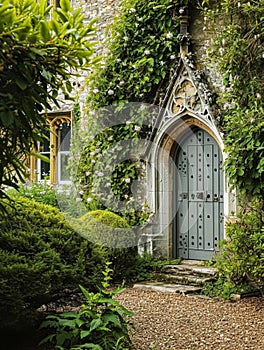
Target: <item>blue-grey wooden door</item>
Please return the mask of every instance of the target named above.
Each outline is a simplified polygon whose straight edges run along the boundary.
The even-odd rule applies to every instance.
[[[203,129],[196,129],[187,135],[176,152],[175,157],[177,172],[175,175],[175,184],[174,199],[177,210],[174,225],[174,256],[189,259],[207,260],[211,258],[215,251],[219,250],[219,242],[223,239],[224,229],[223,217],[224,213],[224,179],[222,165],[222,153],[217,143],[213,137]]]

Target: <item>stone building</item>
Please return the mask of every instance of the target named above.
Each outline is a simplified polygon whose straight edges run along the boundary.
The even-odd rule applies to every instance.
[[[171,74],[169,86],[161,102],[161,111],[156,120],[150,137],[151,147],[146,151],[145,156],[148,164],[146,174],[146,195],[152,214],[150,223],[141,228],[139,244],[140,251],[146,251],[167,257],[205,260],[210,259],[219,248],[219,243],[224,237],[225,218],[235,211],[235,203],[233,194],[229,192],[226,178],[222,166],[225,157],[223,136],[219,127],[219,116],[215,108],[214,94],[222,88],[222,79],[207,61],[207,49],[211,42],[210,32],[206,28],[206,23],[200,13],[194,9],[187,13],[183,7],[180,14],[181,26],[180,38],[181,42],[181,51],[176,70]],[[52,183],[62,184],[68,181],[68,174],[63,174],[63,164],[67,163],[70,141],[65,143],[63,150],[59,147],[64,135],[71,126],[72,105],[62,103],[61,108],[49,114],[48,119],[52,128],[57,132],[57,136],[51,136],[50,145],[43,145],[42,153],[51,157],[50,169],[45,169],[48,165],[32,163],[31,174],[37,167],[38,181],[43,178],[42,174],[48,172]],[[111,0],[83,1],[74,0],[72,6],[81,6],[87,15],[87,20],[97,17],[99,18],[97,35],[99,40],[103,41],[105,28],[110,24],[118,7],[118,1]],[[79,102],[82,110],[85,100],[85,91],[78,89]],[[85,77],[76,83],[82,85]],[[98,46],[99,53],[103,50],[103,46]]]

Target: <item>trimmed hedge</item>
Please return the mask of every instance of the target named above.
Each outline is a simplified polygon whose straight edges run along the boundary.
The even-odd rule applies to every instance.
[[[25,198],[17,198],[12,202],[3,202],[7,213],[0,216],[0,329],[22,329],[34,322],[37,308],[44,304],[56,299],[57,295],[65,289],[76,289],[80,283],[93,291],[99,286],[102,280],[106,257],[105,249],[86,240],[74,231],[66,222],[63,216],[57,209],[50,206],[41,204]]]
[[[138,255],[136,243],[137,243],[137,239],[135,231],[131,228],[125,219],[112,212],[105,210],[95,210],[87,213],[80,218],[76,220],[78,227],[78,231],[85,238],[106,246],[107,254],[107,259],[112,262],[111,268],[113,269],[113,274],[112,279],[114,283],[121,283],[124,281],[129,282],[135,279],[136,275],[137,255]]]

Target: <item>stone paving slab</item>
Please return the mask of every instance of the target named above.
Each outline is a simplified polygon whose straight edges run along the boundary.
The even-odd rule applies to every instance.
[[[168,292],[184,294],[197,293],[201,292],[201,287],[187,285],[175,284],[171,284],[159,282],[143,282],[141,283],[136,283],[133,287],[133,288],[146,289],[155,290],[153,291]]]

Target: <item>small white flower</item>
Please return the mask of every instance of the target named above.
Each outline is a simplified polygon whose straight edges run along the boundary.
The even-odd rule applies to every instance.
[[[166,63],[164,61],[160,61],[160,65],[162,66]]]
[[[99,177],[103,177],[104,175],[105,174],[101,172],[97,172],[97,176]]]
[[[219,49],[220,56],[223,56],[225,52],[226,51],[222,48]]]
[[[87,199],[88,204],[89,203],[94,200],[92,199],[94,198],[89,197]]]
[[[124,80],[120,81],[120,83],[118,84],[123,85],[126,83],[123,81]]]
[[[94,88],[93,90],[93,94],[94,92],[95,94],[99,92],[99,89],[98,88]]]
[[[116,60],[117,63],[120,63],[121,61],[120,57],[119,59],[118,57]]]
[[[259,93],[257,93],[256,96],[258,99],[261,99],[261,94]]]
[[[90,174],[90,171],[86,171],[85,174],[87,176],[91,175]]]
[[[171,55],[170,58],[172,60],[173,60],[177,57],[175,55]]]
[[[91,154],[89,155],[94,156],[95,154],[95,152],[93,151],[89,153]]]
[[[82,190],[78,192],[80,193],[78,194],[83,195],[84,193],[84,191]]]
[[[148,50],[146,50],[144,51],[145,55],[149,55],[150,53],[150,51]]]
[[[106,187],[111,187],[111,183],[109,182],[107,182],[106,185]]]
[[[128,120],[127,122],[126,120],[126,125],[130,125],[131,123],[132,122]]]
[[[241,5],[240,0],[237,4],[238,7],[242,6]]]
[[[109,90],[108,91],[108,95],[111,95],[109,96],[114,95],[114,91],[111,89]]]
[[[140,131],[141,129],[141,127],[140,126],[136,126],[134,127],[135,131]]]
[[[126,36],[123,37],[124,41],[128,41],[130,39]]]
[[[169,31],[166,35],[166,38],[171,39],[173,36],[174,35],[170,32]]]
[[[91,162],[94,163],[96,162],[95,159],[92,159]]]
[[[126,200],[129,196],[128,195],[124,195],[124,196]]]
[[[101,151],[98,147],[96,150],[95,148],[95,153],[99,153]]]
[[[136,9],[134,8],[132,8],[128,11],[131,13],[135,13],[136,11]]]
[[[130,178],[126,178],[125,181],[126,183],[130,183],[131,181],[131,179]]]

